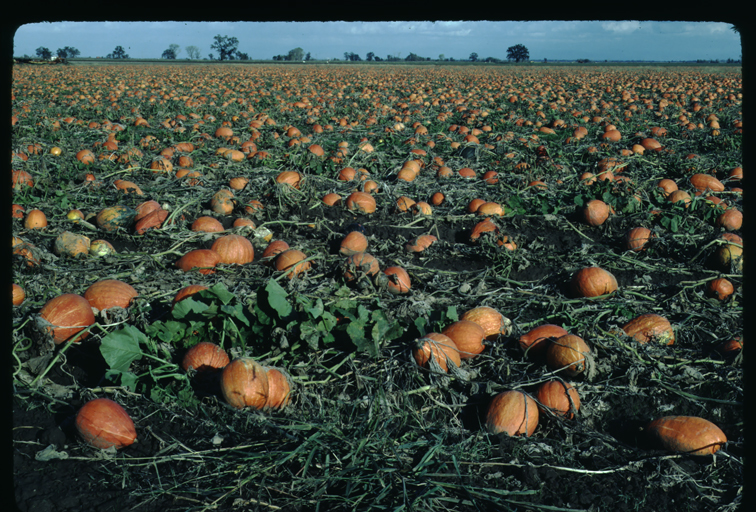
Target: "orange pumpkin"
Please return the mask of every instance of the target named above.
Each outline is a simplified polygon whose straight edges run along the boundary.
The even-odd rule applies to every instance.
[[[95,323],[95,317],[88,300],[78,294],[66,293],[58,296],[50,300],[44,305],[39,314],[40,318],[47,322],[45,329],[53,338],[54,344],[60,344],[78,335],[77,343],[89,336],[90,332],[82,332],[88,327]]]
[[[675,338],[674,330],[670,322],[664,317],[660,315],[652,313],[645,313],[635,318],[623,326],[622,329],[626,334],[641,343],[655,342],[661,344],[670,345],[674,344]]]
[[[251,242],[246,238],[240,235],[232,234],[222,236],[215,240],[210,249],[214,251],[220,256],[220,263],[227,264],[235,264],[242,265],[250,263],[254,260],[254,249]]]
[[[376,208],[376,202],[374,197],[369,193],[357,191],[352,193],[346,198],[345,205],[348,210],[364,214],[371,214],[375,212]]]
[[[509,390],[496,395],[489,404],[486,414],[485,424],[488,431],[493,434],[505,433],[509,436],[515,436],[524,435],[530,437],[538,426],[539,418],[539,413],[536,401],[524,392],[517,390]]]
[[[95,448],[104,449],[113,447],[119,449],[132,445],[137,437],[133,421],[124,408],[117,403],[107,398],[98,398],[89,401],[77,412],[75,423],[76,429],[84,441]]]
[[[409,275],[404,268],[397,266],[389,266],[384,270],[384,274],[388,277],[388,284],[387,284],[389,292],[396,295],[407,294],[411,288],[411,283]]]
[[[94,308],[101,311],[114,307],[128,308],[134,299],[138,296],[138,292],[129,284],[119,280],[113,279],[106,279],[95,282],[88,287],[84,294],[84,298],[88,300],[89,304]]]
[[[518,341],[520,347],[523,352],[534,357],[539,357],[545,354],[547,348],[552,341],[565,335],[570,334],[563,328],[554,324],[545,324],[534,328],[521,336]]]
[[[418,365],[426,368],[430,366],[430,360],[433,359],[444,372],[448,372],[450,362],[458,368],[461,364],[461,356],[456,345],[452,339],[440,333],[431,332],[415,341],[415,345],[412,350],[413,357]]]
[[[293,279],[300,276],[311,268],[311,263],[308,261],[303,261],[307,258],[306,254],[301,251],[294,249],[288,249],[279,253],[276,257],[274,263],[275,269],[282,272],[286,272],[292,269],[288,275],[289,279]]]
[[[588,267],[575,272],[571,280],[570,286],[573,294],[577,297],[596,297],[612,293],[617,290],[618,284],[615,277],[609,272],[599,267]]]
[[[546,350],[546,364],[551,370],[560,371],[564,374],[570,376],[574,376],[578,375],[584,371],[586,367],[585,361],[590,349],[583,339],[575,335],[567,334],[553,341]]]
[[[200,342],[189,349],[186,353],[182,361],[182,368],[187,372],[191,366],[197,372],[215,371],[223,369],[230,361],[229,356],[223,348],[211,342]]]
[[[215,251],[208,249],[194,249],[196,250],[189,251],[176,262],[176,266],[185,272],[188,272],[193,269],[198,268],[200,273],[206,275],[215,273],[215,268],[218,263],[220,263],[220,256]]]
[[[289,404],[291,397],[291,385],[287,376],[282,370],[274,367],[266,368],[269,389],[268,398],[264,408],[269,409],[281,409],[285,407]]]
[[[500,312],[493,308],[488,306],[479,306],[465,312],[459,319],[471,321],[480,325],[483,329],[487,340],[494,341],[501,335],[507,335],[511,329],[512,321],[503,316]]]
[[[484,329],[477,323],[467,320],[458,320],[443,329],[442,333],[454,341],[458,349],[462,359],[472,358],[481,353],[485,350],[484,342],[486,338]]]
[[[646,426],[645,431],[649,438],[654,441],[662,448],[669,451],[684,453],[692,455],[708,455],[716,453],[727,441],[726,435],[713,423],[703,418],[692,416],[665,416],[652,421]]]
[[[535,398],[539,404],[539,408],[542,413],[549,412],[568,419],[572,419],[578,411],[580,407],[580,398],[576,389],[571,385],[559,379],[554,379],[541,383],[535,392]]]
[[[233,407],[239,409],[250,407],[254,409],[262,409],[268,401],[269,387],[267,372],[257,361],[247,357],[243,357],[234,360],[225,366],[221,374],[221,389],[224,399]]]

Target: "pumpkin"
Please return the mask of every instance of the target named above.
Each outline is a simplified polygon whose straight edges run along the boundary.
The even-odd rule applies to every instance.
[[[220,232],[224,231],[224,227],[220,221],[213,217],[207,216],[201,216],[194,221],[190,227],[191,231],[200,232]]]
[[[307,258],[306,254],[299,250],[295,249],[288,249],[279,253],[274,260],[274,265],[277,271],[286,272],[292,269],[288,274],[289,279],[293,279],[303,274],[311,268],[311,263],[308,261],[303,261]]]
[[[150,165],[150,169],[155,173],[171,173],[173,170],[173,165],[170,160],[162,156],[160,156],[153,160]]]
[[[428,203],[423,201],[419,201],[412,205],[411,210],[413,214],[418,215],[423,215],[428,216],[432,215],[432,207]]]
[[[719,192],[724,191],[725,187],[716,177],[707,174],[699,173],[691,175],[690,181],[691,185],[697,190],[701,192],[711,191],[714,192]]]
[[[199,273],[207,275],[215,272],[215,267],[220,261],[220,256],[214,251],[210,249],[196,249],[188,252],[177,261],[175,265],[180,269],[187,272],[195,268],[199,268]]]
[[[33,209],[28,212],[24,221],[24,227],[27,229],[43,229],[47,227],[48,223],[46,216],[42,211],[37,209]]]
[[[136,213],[133,220],[137,222],[153,211],[161,209],[161,204],[154,200],[148,200],[139,204],[135,209]]]
[[[329,206],[336,206],[341,204],[342,197],[339,194],[331,192],[333,193],[327,193],[322,199],[323,203]]]
[[[539,357],[544,355],[551,341],[563,336],[569,334],[564,328],[554,324],[545,324],[534,328],[521,336],[518,341],[520,347],[523,352],[534,357]]]
[[[174,297],[172,301],[171,309],[173,309],[177,303],[181,301],[202,290],[208,289],[208,287],[203,285],[189,285],[179,290]]]
[[[95,317],[91,307],[89,301],[79,294],[66,293],[49,300],[42,308],[39,313],[39,317],[47,323],[43,323],[45,331],[52,335],[55,344],[60,344],[80,334],[77,340],[79,342],[89,336],[89,332],[81,332],[95,323]]]
[[[503,316],[500,312],[493,308],[488,306],[479,306],[465,312],[459,319],[471,321],[480,325],[483,329],[487,340],[494,341],[501,335],[507,335],[511,329],[512,321]]]
[[[570,376],[577,376],[585,370],[586,366],[585,359],[590,349],[583,339],[576,335],[568,334],[555,339],[549,346],[546,351],[546,363],[548,368],[555,371],[560,371],[564,374]]]
[[[230,234],[216,238],[210,249],[214,251],[220,256],[220,263],[227,264],[237,264],[242,265],[250,263],[254,260],[254,249],[251,242],[246,238],[240,235]]]
[[[692,201],[690,194],[686,191],[682,190],[676,190],[671,192],[667,197],[670,202],[674,204],[681,203],[686,209]]]
[[[743,215],[741,211],[734,208],[732,208],[725,211],[718,216],[715,221],[715,225],[723,228],[727,231],[733,231],[741,229],[743,221]]]
[[[266,260],[270,260],[276,256],[280,253],[290,248],[288,243],[282,240],[277,240],[270,242],[262,254],[262,258]]]
[[[138,292],[129,284],[119,280],[113,279],[106,279],[95,282],[88,287],[84,294],[84,298],[88,300],[89,304],[94,308],[101,311],[114,307],[128,308],[131,304],[134,298],[138,297]]]
[[[635,318],[623,326],[622,329],[626,334],[641,343],[655,342],[661,344],[670,345],[674,344],[675,338],[675,334],[671,324],[666,318],[660,315],[652,313],[645,313]]]
[[[265,409],[281,409],[287,406],[291,398],[291,387],[288,376],[280,369],[273,367],[266,368],[269,389],[267,401],[265,405]]]
[[[275,180],[277,184],[282,185],[287,185],[292,187],[296,189],[300,188],[302,180],[302,175],[296,171],[282,171],[276,176]]]
[[[440,333],[431,332],[415,341],[415,345],[412,350],[413,357],[418,365],[426,368],[430,367],[430,360],[433,359],[445,373],[449,371],[449,361],[457,367],[461,366],[461,356],[457,347],[452,339]]]
[[[356,191],[347,196],[345,203],[347,210],[354,211],[364,214],[371,214],[375,212],[376,208],[376,203],[375,199],[371,194],[364,192]]]
[[[470,241],[475,242],[479,239],[482,234],[489,232],[498,233],[499,229],[497,225],[492,221],[490,217],[487,218],[479,222],[474,226],[470,235]]]
[[[144,234],[147,230],[155,228],[160,228],[168,217],[170,212],[161,208],[151,212],[135,223],[135,233],[139,235]]]
[[[254,409],[262,409],[267,403],[269,391],[269,385],[266,370],[256,361],[246,356],[232,361],[223,368],[221,375],[221,388],[222,394],[227,403],[233,407],[239,409],[250,407]]]
[[[116,189],[126,194],[133,193],[140,196],[144,195],[144,194],[140,187],[132,181],[118,179],[113,182]]]
[[[350,255],[345,262],[343,275],[348,282],[354,281],[362,274],[370,276],[375,276],[379,270],[379,263],[377,259],[368,253],[362,252],[361,252]]]
[[[706,286],[706,292],[707,296],[715,298],[719,300],[723,300],[730,296],[734,291],[733,284],[728,280],[724,278],[716,278],[716,279],[709,281]]]
[[[488,431],[493,434],[505,433],[509,436],[515,436],[524,435],[530,437],[538,426],[539,418],[539,413],[536,401],[526,393],[518,390],[509,390],[497,394],[491,401],[486,412],[485,425]]]
[[[20,219],[24,217],[24,211],[25,211],[24,207],[18,204],[12,204],[12,217]]]
[[[486,338],[484,329],[477,323],[467,320],[458,320],[445,327],[442,331],[443,334],[453,340],[458,349],[462,359],[472,358],[484,351],[485,347],[484,342]]]
[[[625,249],[635,252],[639,252],[645,250],[647,242],[653,236],[650,229],[643,227],[635,227],[637,228],[632,228],[625,233],[624,238],[624,245]]]
[[[649,438],[665,450],[693,455],[708,455],[716,453],[727,441],[726,436],[719,427],[706,419],[694,416],[666,416],[651,421],[644,430]]]
[[[63,231],[55,240],[53,246],[53,252],[59,256],[67,256],[76,258],[88,256],[91,246],[90,239],[87,237],[67,231]]]
[[[15,306],[20,306],[25,299],[25,292],[23,288],[19,285],[15,283],[12,283],[12,304]]]
[[[476,209],[475,213],[480,216],[504,216],[504,210],[500,204],[496,202],[484,202]]]
[[[570,284],[571,291],[575,297],[596,297],[612,293],[617,290],[618,284],[613,274],[599,267],[587,267],[578,271],[573,274]]]
[[[342,240],[339,251],[341,255],[348,256],[365,251],[368,246],[368,241],[366,236],[362,233],[358,231],[350,231]]]
[[[540,412],[543,413],[549,412],[568,419],[572,419],[578,411],[580,407],[580,398],[576,389],[571,385],[559,379],[554,379],[541,383],[535,393],[535,398],[539,405]]]
[[[396,201],[397,211],[402,212],[407,212],[411,210],[411,209],[416,203],[414,200],[406,196],[400,196]]]
[[[26,171],[22,170],[12,170],[12,188],[16,191],[18,191],[25,187],[30,187],[30,188],[34,186],[34,182],[31,174]]]
[[[223,369],[230,361],[229,356],[223,348],[214,343],[208,342],[200,342],[189,349],[185,354],[181,366],[186,372],[191,368],[198,372],[205,372],[219,370]]]
[[[133,420],[122,406],[108,398],[98,398],[89,401],[81,407],[76,416],[75,425],[79,434],[86,443],[96,448],[103,449],[114,447],[119,449],[132,445],[137,437]]]
[[[96,225],[105,231],[110,232],[116,231],[119,228],[125,228],[130,226],[133,220],[136,215],[136,211],[127,206],[119,205],[104,208],[96,215],[95,219]]]
[[[220,215],[228,215],[232,213],[235,207],[234,194],[229,190],[221,189],[213,195],[210,201],[210,207],[212,211]]]
[[[728,273],[732,271],[738,272],[742,272],[743,266],[743,241],[740,236],[729,233],[724,233],[721,238],[727,241],[727,243],[719,246],[713,256],[714,265],[721,270]]]
[[[431,245],[439,239],[433,235],[419,235],[408,242],[405,246],[406,250],[410,252],[421,252],[428,248]]]
[[[678,191],[678,186],[673,180],[665,178],[660,180],[657,184],[657,186],[661,191],[664,196],[667,197],[673,192]]]
[[[582,210],[582,217],[585,223],[591,226],[598,226],[604,223],[608,219],[610,212],[609,206],[604,202],[597,199],[593,199],[587,203]]]
[[[397,266],[389,266],[384,270],[384,274],[389,277],[387,285],[389,292],[396,295],[407,294],[411,288],[411,283],[409,275],[404,268]]]

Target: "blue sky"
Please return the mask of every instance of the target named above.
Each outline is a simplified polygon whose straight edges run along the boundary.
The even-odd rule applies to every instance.
[[[635,60],[666,61],[739,59],[742,55],[740,38],[729,23],[715,22],[625,21],[501,21],[299,22],[58,22],[25,24],[19,27],[14,37],[14,56],[33,55],[40,45],[53,51],[69,45],[80,50],[82,57],[105,56],[120,44],[132,58],[158,58],[170,44],[179,44],[179,58],[186,57],[185,47],[191,45],[199,47],[203,59],[210,54],[214,36],[219,34],[238,38],[240,51],[255,59],[270,59],[275,55],[286,55],[292,48],[300,47],[317,59],[344,58],[344,52],[357,53],[363,60],[369,51],[385,59],[389,55],[405,58],[410,52],[436,60],[440,55],[467,60],[473,51],[482,59],[490,56],[505,59],[507,47],[523,43],[528,49],[532,60]]]

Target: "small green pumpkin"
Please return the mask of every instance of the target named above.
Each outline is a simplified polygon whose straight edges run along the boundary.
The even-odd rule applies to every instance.
[[[137,212],[133,209],[129,207],[120,205],[110,207],[106,207],[97,214],[96,219],[96,225],[105,231],[111,232],[115,231],[119,228],[128,228],[132,223]]]

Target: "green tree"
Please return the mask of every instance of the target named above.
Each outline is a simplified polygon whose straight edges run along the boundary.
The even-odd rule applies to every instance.
[[[189,59],[199,59],[200,57],[200,49],[197,47],[192,45],[185,48]]]
[[[439,54],[438,59],[440,61],[444,61],[445,59],[445,55],[443,54]]]
[[[165,50],[162,55],[162,58],[167,59],[176,59],[180,50],[180,49],[179,45],[175,44],[171,44],[168,49]]]
[[[211,49],[219,51],[219,60],[223,61],[232,58],[237,51],[239,40],[235,37],[217,35],[213,38],[215,42],[211,45]]]
[[[304,60],[304,51],[300,46],[289,51],[286,60],[293,61],[300,61]]]
[[[470,54],[469,60],[473,62],[476,62],[478,59],[478,54],[475,52],[474,52]]]
[[[106,58],[115,59],[128,59],[129,55],[125,53],[125,51],[123,47],[119,45],[115,48],[113,52],[107,55]]]
[[[516,61],[514,62],[519,62],[524,61],[529,59],[529,53],[527,48],[523,44],[518,44],[507,49],[507,59]]]
[[[38,47],[36,50],[36,54],[39,58],[43,59],[48,60],[51,58],[52,54],[50,50],[48,48],[44,47]]]
[[[366,60],[369,61],[373,61],[373,60],[375,56],[374,52],[368,52],[366,55]]]
[[[67,46],[63,48],[58,48],[56,51],[57,56],[61,58],[73,58],[77,57],[80,53],[80,51],[73,47]]]
[[[313,58],[311,58],[311,54],[312,53],[308,52],[305,57],[306,62],[307,61],[309,61]]]

